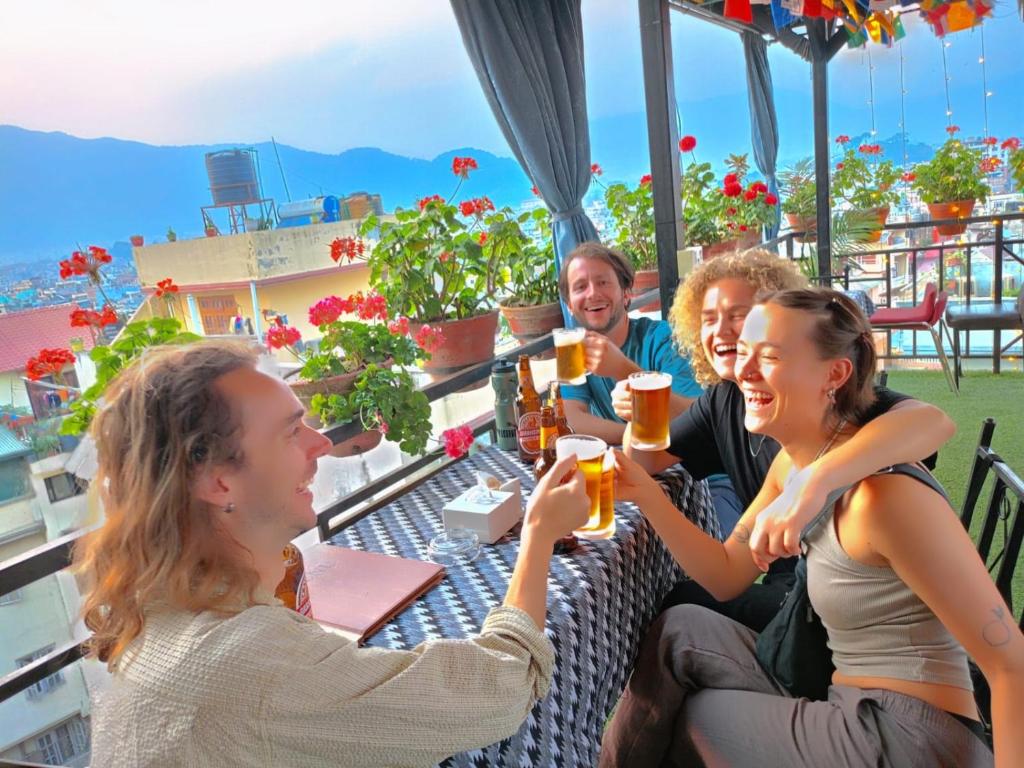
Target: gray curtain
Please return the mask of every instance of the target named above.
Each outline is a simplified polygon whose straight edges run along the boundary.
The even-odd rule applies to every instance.
[[[450,0],[465,46],[489,104],[514,155],[536,186],[552,215],[556,268],[560,268],[562,259],[581,242],[598,239],[596,229],[582,209],[581,201],[589,186],[591,161],[586,106],[581,9],[579,0]],[[563,305],[567,324],[571,320]]]
[[[759,33],[743,32],[742,37],[745,59],[753,152],[756,165],[765,178],[769,190],[778,197],[778,186],[776,176],[776,167],[779,138],[771,74],[767,54],[767,45]],[[781,220],[781,207],[777,207],[775,224],[767,228],[767,239],[774,238],[778,233]]]

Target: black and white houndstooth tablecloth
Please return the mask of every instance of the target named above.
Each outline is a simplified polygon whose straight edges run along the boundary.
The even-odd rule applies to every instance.
[[[451,757],[441,765],[464,767],[514,766],[520,768],[596,765],[604,723],[623,689],[642,638],[665,595],[680,577],[679,569],[651,527],[632,504],[616,504],[616,536],[604,541],[582,541],[573,553],[553,556],[550,572],[546,633],[555,647],[556,661],[550,693],[537,703],[518,733],[502,742]],[[425,640],[463,638],[476,634],[490,609],[502,603],[517,555],[519,539],[508,536],[493,545],[483,545],[477,561],[449,569],[444,580],[367,641],[367,646],[409,650]],[[343,546],[426,560],[428,541],[442,531],[441,510],[445,502],[475,483],[474,470],[484,470],[501,479],[521,478],[524,501],[534,486],[532,473],[513,455],[491,446],[442,471],[401,498],[335,535],[332,541]],[[670,496],[700,526],[717,536],[717,522],[706,486],[678,470],[661,482]]]

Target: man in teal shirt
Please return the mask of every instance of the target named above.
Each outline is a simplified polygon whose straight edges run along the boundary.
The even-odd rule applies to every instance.
[[[562,266],[559,278],[560,292],[578,326],[585,329],[586,368],[590,373],[584,385],[561,385],[567,419],[575,432],[599,437],[610,444],[621,445],[626,423],[613,411],[611,393],[617,383],[636,371],[659,371],[672,375],[672,391],[669,404],[670,420],[687,409],[703,390],[692,376],[689,361],[678,352],[668,322],[643,318],[630,318],[627,314],[635,272],[628,259],[620,252],[596,242],[585,242],[572,251]],[[726,475],[708,477],[708,484],[723,533],[727,535],[744,510]]]

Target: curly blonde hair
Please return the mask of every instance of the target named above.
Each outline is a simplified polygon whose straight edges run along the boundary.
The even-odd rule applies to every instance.
[[[86,592],[83,609],[85,623],[92,633],[86,652],[114,669],[128,645],[143,631],[146,609],[158,601],[188,611],[220,610],[228,612],[253,597],[259,576],[220,545],[208,505],[194,497],[192,486],[196,475],[206,466],[243,466],[240,417],[215,384],[221,376],[245,367],[256,367],[257,355],[252,346],[237,342],[217,341],[154,349],[118,375],[105,392],[106,404],[91,424],[91,435],[97,443],[99,470],[93,482],[104,502],[105,524],[79,541],[74,550],[74,569],[84,577]]]
[[[688,354],[695,379],[703,385],[709,386],[722,381],[705,355],[701,339],[701,315],[705,293],[711,285],[720,280],[734,278],[746,281],[757,291],[777,291],[807,287],[807,281],[793,263],[767,250],[753,249],[741,252],[733,252],[702,263],[679,286],[668,317],[674,337],[680,350]]]

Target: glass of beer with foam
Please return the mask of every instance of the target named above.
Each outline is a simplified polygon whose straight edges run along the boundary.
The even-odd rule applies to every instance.
[[[607,532],[608,538],[615,533],[614,503],[614,492],[615,458],[614,451],[610,448],[605,451],[603,459],[600,492],[600,516],[599,529],[603,532]]]
[[[672,379],[671,375],[667,373],[645,371],[631,374],[628,378],[632,399],[632,412],[631,445],[634,449],[651,451],[667,449],[669,445],[669,407]]]
[[[585,366],[585,353],[583,340],[586,332],[584,328],[568,329],[563,328],[553,330],[553,338],[556,355],[556,378],[559,382],[575,385],[585,384],[587,373]]]
[[[602,524],[601,505],[601,492],[602,474],[607,444],[599,438],[585,435],[572,434],[559,437],[555,444],[557,457],[559,460],[575,454],[579,468],[584,474],[587,494],[590,501],[590,512],[587,524],[581,529],[574,531],[575,535],[582,538],[597,539],[610,537],[614,531],[614,517],[611,518],[611,529]]]

